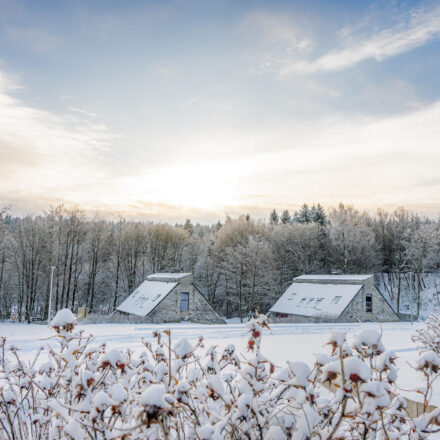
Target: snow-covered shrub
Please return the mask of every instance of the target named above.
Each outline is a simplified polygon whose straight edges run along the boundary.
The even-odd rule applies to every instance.
[[[277,366],[264,356],[261,350],[262,335],[269,327],[266,317],[261,315],[247,324],[248,332],[247,354],[239,354],[232,344],[221,350],[216,347],[205,347],[202,337],[195,344],[183,339],[173,343],[170,330],[154,331],[155,342],[143,341],[144,351],[135,354],[129,350],[107,350],[105,345],[93,346],[93,338],[75,330],[75,320],[65,310],[52,320],[57,343],[41,349],[31,362],[21,361],[17,348],[6,348],[6,339],[0,339],[0,439],[176,439],[201,440],[240,439],[282,440],[379,439],[389,440],[424,438],[440,424],[440,410],[425,413],[413,420],[406,411],[406,403],[394,385],[397,377],[394,352],[385,350],[378,332],[362,331],[355,336],[353,347],[348,345],[345,332],[332,332],[328,340],[330,352],[318,354],[314,365],[310,366],[300,361],[288,361],[286,367]],[[440,358],[430,351],[419,358],[415,369],[426,378],[426,396],[440,369]]]
[[[414,342],[418,343],[428,350],[431,350],[439,354],[440,354],[440,317],[436,315],[432,314],[427,319],[424,327],[416,331],[416,333],[412,338]]]

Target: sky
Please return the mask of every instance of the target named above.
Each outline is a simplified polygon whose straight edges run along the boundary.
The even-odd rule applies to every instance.
[[[440,1],[234,1],[50,1],[22,1],[0,0],[0,203],[19,215],[40,213],[52,203],[78,204],[87,211],[160,221],[182,221],[187,217],[203,223],[247,213],[265,218],[273,208],[295,210],[305,202],[336,206],[340,201],[374,213],[378,206],[391,211],[400,205],[430,216],[440,215]]]

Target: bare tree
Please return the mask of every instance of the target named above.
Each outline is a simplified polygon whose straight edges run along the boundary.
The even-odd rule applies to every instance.
[[[365,272],[373,271],[377,267],[378,255],[378,248],[372,228],[372,222],[367,214],[361,214],[351,206],[345,206],[341,203],[337,209],[330,210],[329,219],[331,224],[330,231],[330,238],[333,249],[333,260],[337,268],[342,269],[344,273]]]

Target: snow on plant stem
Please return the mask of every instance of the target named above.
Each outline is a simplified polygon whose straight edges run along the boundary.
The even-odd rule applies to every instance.
[[[57,343],[43,348],[30,363],[22,362],[17,348],[7,348],[6,338],[0,339],[0,438],[9,440],[40,439],[123,439],[127,440],[160,439],[218,440],[222,439],[299,440],[326,440],[347,438],[371,440],[423,439],[437,431],[440,424],[440,410],[428,411],[428,402],[434,381],[440,373],[440,359],[432,351],[421,355],[415,367],[415,372],[425,378],[424,396],[426,402],[423,414],[413,420],[406,410],[406,404],[395,385],[397,374],[394,351],[384,351],[381,333],[361,331],[356,337],[352,347],[348,346],[345,333],[332,332],[328,340],[328,353],[317,354],[315,364],[310,366],[299,360],[291,360],[284,366],[277,366],[263,355],[261,343],[264,331],[269,330],[269,322],[263,314],[247,323],[248,340],[246,353],[238,353],[232,344],[221,350],[213,346],[205,348],[201,337],[194,345],[183,338],[173,345],[171,330],[155,330],[155,343],[143,341],[144,349],[135,355],[129,350],[107,350],[106,346],[90,347],[93,338],[75,330],[76,321],[70,311],[63,310],[52,321]],[[50,358],[39,363],[40,355]]]

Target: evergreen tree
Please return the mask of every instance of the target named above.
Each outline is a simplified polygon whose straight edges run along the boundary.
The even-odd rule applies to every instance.
[[[304,203],[300,210],[295,212],[294,217],[294,223],[307,224],[311,223],[312,221],[312,212],[310,208],[308,207],[307,203]]]
[[[279,216],[275,209],[271,212],[269,219],[271,225],[277,225],[279,222]]]
[[[283,224],[287,224],[291,223],[292,219],[288,210],[284,210],[281,216],[281,223]]]
[[[185,223],[183,227],[183,229],[187,232],[189,236],[192,236],[194,233],[194,228],[193,224],[192,224],[190,219],[186,219]]]
[[[312,208],[312,221],[322,226],[324,226],[328,223],[326,214],[324,209],[318,202],[318,206],[313,205]]]

